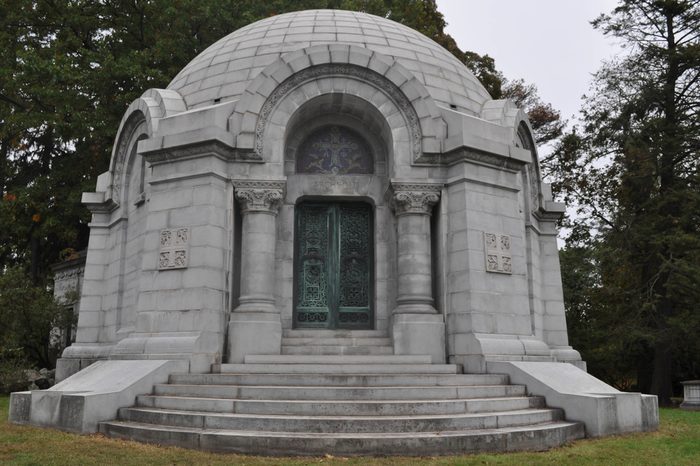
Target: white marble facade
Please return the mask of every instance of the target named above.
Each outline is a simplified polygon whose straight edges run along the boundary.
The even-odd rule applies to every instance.
[[[579,354],[568,345],[556,237],[556,222],[564,210],[541,179],[527,115],[507,101],[493,100],[466,67],[433,41],[402,25],[369,14],[323,10],[280,15],[249,25],[221,39],[189,63],[165,89],[149,89],[128,107],[117,134],[110,169],[99,177],[95,193],[84,193],[83,201],[93,213],[76,340],[59,361],[59,378],[64,378],[98,359],[184,360],[191,372],[209,372],[212,363],[241,362],[246,354],[279,354],[282,330],[294,327],[295,217],[300,201],[360,201],[372,206],[372,328],[392,337],[395,354],[431,354],[434,364],[447,361],[462,364],[466,372],[485,372],[487,361],[567,361],[583,367]],[[308,136],[329,125],[358,133],[372,158],[364,173],[300,173],[298,161]]]

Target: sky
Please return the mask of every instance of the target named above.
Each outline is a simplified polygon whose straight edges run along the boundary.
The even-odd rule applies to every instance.
[[[570,119],[581,107],[581,96],[588,91],[592,75],[600,66],[602,60],[611,58],[620,50],[612,39],[604,38],[601,32],[591,26],[590,21],[602,13],[612,11],[617,4],[617,0],[437,0],[438,9],[444,16],[448,24],[446,30],[456,41],[461,49],[488,55],[495,59],[496,67],[509,79],[522,79],[537,86],[540,97],[560,111],[563,118]]]

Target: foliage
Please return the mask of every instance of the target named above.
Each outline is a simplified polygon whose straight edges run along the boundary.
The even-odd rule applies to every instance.
[[[586,299],[596,304],[583,312],[588,324],[608,334],[608,346],[628,371],[634,372],[640,389],[659,395],[661,403],[669,403],[673,384],[681,376],[700,375],[700,351],[697,344],[700,322],[697,304],[700,298],[700,176],[698,172],[700,140],[700,7],[697,3],[683,0],[624,1],[609,15],[602,15],[593,22],[594,26],[621,41],[628,51],[625,56],[606,64],[595,76],[593,92],[587,99],[582,114],[582,125],[563,137],[556,152],[558,188],[566,199],[578,204],[578,216],[571,220],[572,234],[568,242],[569,254],[576,255],[576,248],[587,248],[595,263],[594,287],[584,290]],[[569,318],[575,323],[581,310],[577,301],[569,310]]]
[[[5,348],[0,345],[0,394],[9,393],[27,388],[27,384],[25,371],[30,365],[25,356],[22,348]]]
[[[0,278],[0,320],[3,324],[0,328],[0,353],[10,366],[14,365],[18,358],[13,353],[13,349],[21,349],[29,360],[40,367],[53,367],[57,353],[61,348],[52,344],[50,336],[51,330],[56,327],[65,328],[72,324],[73,316],[73,311],[62,306],[55,302],[50,291],[43,287],[34,285],[28,278],[24,271],[18,268],[10,268]]]

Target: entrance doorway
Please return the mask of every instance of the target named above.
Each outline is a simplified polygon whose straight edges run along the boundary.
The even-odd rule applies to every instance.
[[[303,202],[296,207],[294,279],[295,283],[294,328],[358,329],[372,329],[374,321],[373,314],[373,273],[374,269],[372,207],[365,203],[343,202]]]

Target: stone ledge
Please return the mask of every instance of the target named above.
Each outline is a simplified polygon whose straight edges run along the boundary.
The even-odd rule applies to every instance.
[[[527,385],[528,393],[545,397],[547,406],[564,409],[567,420],[584,422],[587,437],[595,437],[634,432],[653,431],[658,429],[658,405],[656,396],[633,393],[627,393],[619,391],[571,364],[558,362],[533,362],[487,361],[487,373],[509,374],[511,383]]]
[[[187,361],[153,360],[142,361],[99,361],[47,390],[39,390],[28,392],[16,392],[11,395],[10,410],[10,422],[49,427],[80,433],[92,433],[97,431],[98,423],[116,418],[119,408],[133,406],[137,395],[151,392],[154,384],[166,382],[170,374],[176,372],[186,372],[188,368]]]

